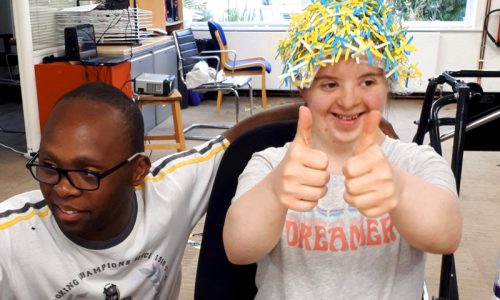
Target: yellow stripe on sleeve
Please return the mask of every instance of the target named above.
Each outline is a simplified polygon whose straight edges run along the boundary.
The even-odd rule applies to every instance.
[[[50,208],[46,207],[42,210],[32,210],[30,213],[16,217],[4,223],[0,223],[0,230],[2,230],[10,227],[22,221],[28,220],[35,216],[38,216],[42,218],[47,216],[49,212],[49,209]]]
[[[144,181],[150,181],[154,182],[161,181],[164,177],[178,169],[185,166],[206,161],[210,159],[215,155],[220,152],[224,150],[228,147],[229,143],[226,139],[223,145],[219,145],[208,152],[201,156],[178,162],[167,169],[162,170],[159,174],[155,176],[149,175],[145,177]],[[144,186],[137,186],[135,190],[142,190]]]

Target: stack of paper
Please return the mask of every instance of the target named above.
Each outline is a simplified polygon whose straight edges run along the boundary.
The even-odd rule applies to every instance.
[[[148,36],[148,32],[152,25],[152,11],[135,8],[131,8],[120,10],[96,10],[97,4],[89,5],[67,8],[56,13],[56,19],[62,35],[65,27],[69,27],[81,24],[93,24],[97,43],[111,43],[138,42]]]

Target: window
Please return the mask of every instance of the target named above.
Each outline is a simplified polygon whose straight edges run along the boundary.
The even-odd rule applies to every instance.
[[[467,0],[395,0],[395,7],[402,13],[404,20],[409,21],[463,21],[466,12]]]
[[[294,12],[299,12],[303,7],[309,3],[309,0],[241,0],[228,0],[224,1],[214,0],[183,0],[184,10],[191,11],[193,16],[192,23],[201,22],[205,25],[207,20],[212,20],[225,23],[254,25],[258,24],[273,25],[286,25],[290,19],[290,15]]]
[[[206,26],[206,21],[213,20],[224,23],[230,26],[281,26],[286,27],[290,19],[290,15],[295,12],[299,12],[304,7],[311,1],[309,0],[200,0],[183,0],[184,10],[189,12],[184,17],[192,16],[192,26]],[[404,19],[410,27],[430,27],[438,24],[439,27],[457,27],[458,24],[461,27],[472,26],[472,20],[475,13],[475,8],[477,5],[477,0],[393,0],[396,6],[402,13]]]
[[[394,0],[396,6],[401,12],[407,26],[412,29],[434,29],[473,28],[478,0]]]
[[[34,50],[38,50],[63,45],[64,43],[62,32],[57,25],[55,15],[60,9],[70,7],[76,6],[76,0],[29,0],[29,5],[31,24],[33,46]]]

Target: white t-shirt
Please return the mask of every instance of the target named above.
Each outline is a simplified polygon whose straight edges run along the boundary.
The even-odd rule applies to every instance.
[[[159,160],[153,164],[151,173],[146,177],[144,185],[136,188],[136,205],[130,223],[120,235],[109,241],[99,242],[69,240],[59,229],[39,190],[18,195],[0,203],[0,299],[105,299],[104,292],[119,294],[119,299],[178,299],[181,277],[181,262],[189,234],[206,210],[216,171],[228,142],[222,136],[188,151],[171,155]]]
[[[329,184],[329,191],[311,212],[288,211],[281,238],[276,247],[257,264],[256,284],[258,288],[257,299],[359,299],[368,300],[395,299],[421,299],[423,290],[425,254],[402,239],[387,214],[377,218],[366,218],[356,209],[347,205],[343,198],[344,188],[344,177],[332,175]],[[402,142],[386,137],[381,147],[384,154],[391,163],[412,174],[432,183],[446,187],[456,195],[456,190],[454,176],[446,161],[430,147]],[[255,154],[240,177],[235,199],[259,182],[282,160],[288,149],[289,143],[281,148],[270,148]]]

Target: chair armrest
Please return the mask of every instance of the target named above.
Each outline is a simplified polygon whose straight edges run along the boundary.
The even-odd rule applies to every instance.
[[[220,57],[216,55],[208,55],[204,56],[193,56],[185,59],[198,59],[200,61],[202,60],[213,59],[217,60],[217,64],[216,71],[218,72],[220,69]],[[204,53],[203,51],[202,53]]]
[[[216,83],[217,81],[217,75],[220,69],[220,59],[217,55],[213,55],[201,56],[197,55],[199,56],[194,56],[183,58],[181,58],[182,61],[191,60],[196,60],[200,61],[209,59],[213,59],[217,60],[216,75],[212,83]],[[178,69],[183,75],[181,79],[184,84],[186,84],[185,79],[186,73],[185,75],[182,69],[182,67],[179,63]]]
[[[380,123],[379,122],[379,127],[385,135],[386,135],[394,139],[399,139],[399,137],[395,131],[391,123],[384,118],[382,116]]]
[[[233,59],[231,61],[233,62],[233,66],[235,64],[237,57],[237,52],[235,50],[231,50],[231,49],[229,50],[209,50],[201,52],[203,53],[229,53],[233,54]],[[231,69],[232,77],[235,69]]]
[[[202,51],[201,54],[206,53],[220,53],[218,54],[223,53],[232,53],[234,55],[234,59],[232,60],[236,60],[237,52],[234,50],[205,50],[207,51]]]
[[[252,57],[250,58],[240,59],[239,61],[241,62],[255,60],[263,60],[265,61],[266,59],[262,57]]]
[[[203,56],[199,55],[197,56],[192,56],[184,59],[196,59],[200,60],[211,59],[217,59],[219,62],[220,60],[219,56],[215,55],[209,55]]]

